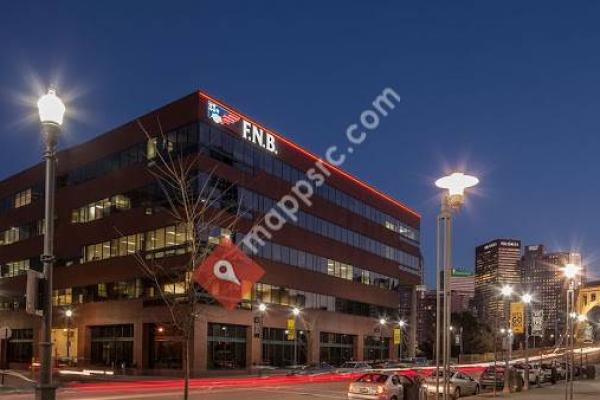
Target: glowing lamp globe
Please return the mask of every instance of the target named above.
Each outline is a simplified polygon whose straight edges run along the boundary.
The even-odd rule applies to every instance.
[[[579,314],[577,318],[578,322],[583,322],[587,321],[587,318],[585,314]]]
[[[533,296],[531,294],[527,293],[522,295],[521,299],[523,303],[528,304],[533,300]]]
[[[379,321],[380,325],[384,325],[386,324],[386,320],[383,318],[382,317]]]
[[[56,91],[52,88],[48,90],[48,92],[39,99],[37,103],[40,121],[44,124],[62,125],[64,114],[66,110],[65,106],[61,99],[56,95]]]
[[[501,288],[501,292],[502,296],[508,297],[512,295],[513,291],[513,288],[509,285],[505,285]]]
[[[294,316],[298,316],[300,314],[300,310],[296,307],[295,306],[292,310],[292,312]]]
[[[579,273],[580,269],[577,265],[571,263],[564,265],[563,272],[564,276],[568,279],[572,279]]]
[[[464,195],[464,190],[471,187],[476,186],[479,182],[478,178],[460,172],[456,172],[449,175],[436,180],[435,185],[440,188],[447,189],[450,196],[459,195],[461,196]]]
[[[403,320],[400,320],[398,323],[398,324],[401,328],[405,326],[406,324],[407,323]]]
[[[259,307],[259,311],[264,312],[265,312],[267,308],[266,304],[262,303],[260,303],[258,309]]]
[[[65,312],[66,317],[70,318],[71,316],[72,318],[73,313],[74,312],[70,309],[67,309]]]

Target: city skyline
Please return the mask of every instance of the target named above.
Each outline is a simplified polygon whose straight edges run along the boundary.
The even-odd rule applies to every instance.
[[[136,116],[201,87],[246,110],[268,125],[322,156],[327,146],[342,142],[346,126],[354,121],[383,87],[391,86],[402,96],[402,101],[343,167],[353,174],[421,212],[423,248],[429,286],[433,283],[435,222],[440,196],[432,182],[451,168],[462,168],[481,177],[481,186],[471,195],[461,217],[456,219],[454,265],[473,269],[474,246],[497,237],[517,237],[526,244],[544,243],[554,251],[578,250],[590,266],[590,279],[594,279],[600,228],[587,222],[592,207],[584,201],[599,196],[591,183],[597,170],[594,162],[598,128],[595,69],[599,61],[597,54],[585,51],[598,39],[593,16],[599,6],[588,4],[577,9],[548,6],[542,11],[532,6],[512,5],[504,6],[479,5],[427,8],[383,4],[368,13],[369,21],[362,21],[364,8],[352,5],[342,9],[324,4],[319,15],[271,3],[251,8],[243,4],[221,5],[223,12],[214,18],[203,19],[202,35],[193,15],[207,15],[216,9],[187,3],[163,19],[152,5],[142,10],[125,4],[122,9],[123,18],[111,19],[113,30],[106,30],[110,11],[63,5],[50,10],[47,5],[13,7],[6,15],[26,15],[38,27],[49,13],[62,28],[39,41],[41,28],[24,28],[8,17],[1,30],[12,33],[16,40],[5,47],[14,55],[0,63],[0,86],[6,95],[0,113],[3,137],[0,180],[39,161],[38,129],[34,120],[25,118],[36,110],[23,102],[23,97],[36,98],[34,80],[44,85],[55,83],[71,96],[70,109],[76,109],[67,125],[61,148],[85,141]],[[151,21],[153,29],[129,27],[126,16],[134,13]],[[296,17],[288,26],[272,17],[278,14]],[[559,42],[547,37],[558,25],[563,33]],[[303,39],[297,32],[310,20],[312,28]],[[347,35],[323,38],[335,26]],[[191,30],[200,34],[182,38],[180,33]],[[244,22],[263,18],[264,24]],[[446,16],[459,23],[444,22]],[[276,28],[278,38],[268,34]],[[558,78],[570,76],[568,84]]]

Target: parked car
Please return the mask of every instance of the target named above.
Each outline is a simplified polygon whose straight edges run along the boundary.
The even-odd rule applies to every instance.
[[[331,366],[332,365],[322,362],[317,364],[315,363],[313,364],[299,365],[291,367],[288,371],[288,375],[312,375],[328,373],[335,372],[335,367]]]
[[[529,383],[536,385],[545,382],[546,380],[545,376],[539,364],[533,364],[529,363]],[[523,363],[517,363],[513,365],[513,366],[519,374],[525,382],[525,373],[527,364]]]
[[[484,369],[479,380],[479,383],[482,390],[496,386],[497,389],[502,389],[504,385],[505,368],[500,366],[493,367],[493,365]],[[509,370],[511,392],[512,391],[519,391],[522,389],[524,381],[518,372],[511,366]]]
[[[349,385],[347,397],[351,400],[404,400],[404,387],[402,383],[403,379],[395,374],[372,373],[368,373],[363,375]]]
[[[383,362],[379,362],[372,365],[372,368],[377,369],[394,369],[409,368],[411,365],[404,362],[396,361],[385,361]]]
[[[348,361],[343,363],[340,367],[336,369],[336,372],[342,373],[355,372],[372,368],[372,367],[369,363],[362,361]]]
[[[544,376],[544,381],[547,382],[554,384],[560,379],[560,376],[558,371],[555,365],[548,363],[543,363],[541,366],[542,373]]]
[[[464,395],[472,395],[480,393],[480,385],[475,379],[459,371],[449,371],[449,383],[448,394],[456,399]],[[443,376],[444,372],[440,370],[440,383],[438,389],[437,382],[437,375],[435,370],[433,374],[425,379],[423,386],[428,394],[444,393],[444,380]]]

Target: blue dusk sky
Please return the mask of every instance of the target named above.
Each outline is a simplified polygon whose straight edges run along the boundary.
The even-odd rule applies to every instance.
[[[600,2],[509,1],[256,1],[101,1],[33,1],[5,3],[0,18],[1,56],[0,61],[0,177],[4,178],[40,160],[41,147],[34,105],[40,89],[54,82],[68,102],[69,112],[61,147],[77,144],[197,89],[203,89],[279,131],[321,156],[329,145],[343,145],[345,130],[386,86],[394,89],[403,99],[347,161],[343,168],[422,213],[422,240],[428,283],[433,283],[435,218],[439,208],[439,194],[432,182],[450,169],[463,169],[481,177],[481,183],[455,221],[454,264],[473,269],[475,245],[500,237],[521,239],[527,244],[543,243],[551,250],[581,250],[593,274],[600,274],[600,225],[597,214],[600,193],[598,152],[600,148]]]

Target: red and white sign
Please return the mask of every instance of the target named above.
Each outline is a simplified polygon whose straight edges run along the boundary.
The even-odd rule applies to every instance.
[[[241,300],[245,298],[250,298],[253,285],[264,275],[264,270],[237,247],[232,243],[230,239],[224,238],[221,242],[213,251],[198,267],[194,272],[193,278],[199,284],[220,303],[227,309],[234,309]]]

